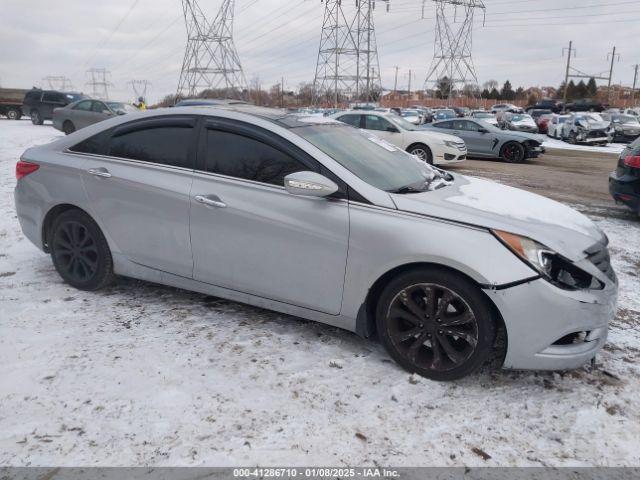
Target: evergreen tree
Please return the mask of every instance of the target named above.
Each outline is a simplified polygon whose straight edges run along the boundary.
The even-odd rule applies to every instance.
[[[584,98],[588,96],[588,88],[584,81],[582,79],[577,85],[575,90],[575,94],[576,98]]]
[[[596,98],[597,94],[597,85],[595,80],[593,77],[588,80],[587,86],[586,84],[587,90],[587,96],[591,98]]]
[[[506,80],[500,92],[500,98],[504,100],[510,100],[510,101],[515,99],[515,93],[512,88],[512,86],[509,80]]]
[[[576,99],[576,86],[572,79],[570,81],[567,87],[567,99],[571,101],[572,100]]]

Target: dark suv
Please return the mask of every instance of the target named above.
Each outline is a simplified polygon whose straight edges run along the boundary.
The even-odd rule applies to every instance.
[[[564,108],[563,102],[558,101],[551,99],[543,99],[538,101],[533,105],[527,106],[525,110],[530,114],[532,110],[549,110],[554,113],[559,114]]]
[[[23,100],[22,111],[24,115],[30,116],[31,120],[34,125],[42,125],[45,120],[51,120],[54,108],[60,108],[83,98],[89,98],[80,93],[36,89],[34,88],[26,93]]]
[[[588,99],[580,99],[570,103],[566,103],[565,108],[566,112],[602,112],[606,109],[608,105],[592,100]]]
[[[640,215],[640,137],[627,147],[620,155],[616,170],[611,173],[609,177],[609,189],[610,193],[616,202],[623,203]]]

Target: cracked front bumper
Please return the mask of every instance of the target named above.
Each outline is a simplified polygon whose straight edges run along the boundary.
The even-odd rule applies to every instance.
[[[507,350],[503,368],[519,369],[560,370],[577,368],[588,363],[606,343],[608,323],[615,315],[617,299],[617,284],[609,283],[603,290],[590,290],[568,291],[558,288],[541,278],[527,283],[502,290],[485,290],[502,315],[507,331]],[[560,340],[577,333],[582,333],[583,337],[573,343]]]

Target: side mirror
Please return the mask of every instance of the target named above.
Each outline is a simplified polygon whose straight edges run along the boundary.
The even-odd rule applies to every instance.
[[[396,127],[392,126],[388,126],[386,129],[387,132],[398,133],[399,131]]]
[[[284,179],[284,184],[285,188],[290,194],[303,196],[320,197],[326,197],[338,191],[338,186],[334,182],[322,175],[311,171],[302,171],[287,175]]]

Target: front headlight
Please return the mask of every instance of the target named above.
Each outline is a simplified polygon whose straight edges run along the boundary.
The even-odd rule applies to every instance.
[[[494,235],[517,256],[540,274],[544,279],[561,288],[569,290],[588,289],[604,289],[604,284],[588,273],[577,267],[571,262],[547,247],[527,237],[522,236],[498,230],[493,230]]]
[[[447,146],[451,148],[458,148],[458,144],[456,141],[444,140],[443,143]]]

